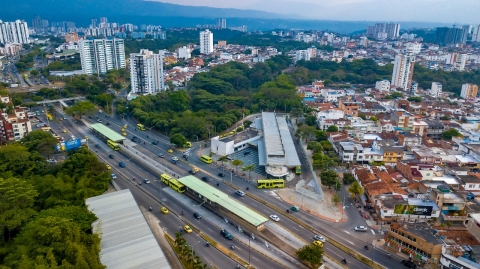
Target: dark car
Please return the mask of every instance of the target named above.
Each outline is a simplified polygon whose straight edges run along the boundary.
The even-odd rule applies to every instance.
[[[219,177],[223,177],[226,175],[222,172],[221,172],[219,173],[218,174]]]
[[[199,213],[195,212],[194,211],[193,216],[197,219],[201,219],[201,215]]]
[[[110,118],[110,116],[108,115],[106,115],[106,118]]]
[[[206,176],[204,176],[200,179],[206,182],[209,182],[210,180],[211,179]]]
[[[416,264],[414,262],[407,260],[403,260],[402,259],[401,264],[408,268],[416,269]]]
[[[190,169],[188,172],[191,174],[195,174],[195,171]]]
[[[127,165],[123,162],[119,162],[119,166],[123,168],[127,167],[125,166]]]
[[[158,141],[153,141],[152,143],[153,145],[157,145],[158,143]]]
[[[132,137],[131,140],[133,142],[137,142],[138,140],[138,138],[136,137]]]
[[[164,154],[162,153],[158,153],[158,155],[156,156],[163,158],[164,158]]]
[[[113,154],[110,154],[109,157],[110,159],[114,159],[115,158]]]
[[[221,231],[221,235],[227,239],[230,240],[234,239],[233,238],[233,237],[227,230],[223,229]]]
[[[109,121],[108,123],[107,121],[106,125],[110,125]]]

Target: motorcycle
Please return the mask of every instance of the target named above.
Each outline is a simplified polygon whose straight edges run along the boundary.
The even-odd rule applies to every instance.
[[[368,244],[367,246],[366,244],[364,248],[367,250],[369,249]]]
[[[206,242],[206,246],[209,247],[210,245],[210,243],[208,242]]]
[[[288,209],[285,211],[288,213],[290,213],[290,210]]]
[[[149,207],[149,211],[153,211],[152,207]]]
[[[343,258],[342,263],[347,264],[347,260],[345,258],[344,260]]]
[[[247,192],[249,189],[248,185],[246,188]]]
[[[233,251],[235,249],[234,245],[231,245],[230,247]]]

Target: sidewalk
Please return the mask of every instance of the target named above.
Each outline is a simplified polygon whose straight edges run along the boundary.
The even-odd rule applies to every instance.
[[[197,206],[193,209],[192,205],[197,203],[185,195],[179,193],[169,188],[164,188],[163,190],[180,202],[189,207],[194,211],[203,216],[202,221],[208,221],[220,231],[220,229],[226,229],[233,235],[235,239],[247,246],[249,243],[249,238],[246,234],[239,232],[237,228],[226,222],[218,216],[201,206]],[[256,236],[254,240],[250,239],[250,247],[255,250],[260,254],[266,256],[275,261],[289,268],[306,268],[302,264],[287,255],[281,250],[271,245]]]

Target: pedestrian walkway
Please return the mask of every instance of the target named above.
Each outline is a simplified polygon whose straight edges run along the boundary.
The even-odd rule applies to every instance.
[[[234,226],[207,209],[200,206],[196,206],[197,203],[185,195],[183,195],[169,188],[164,188],[163,190],[183,204],[189,207],[194,211],[202,215],[202,220],[210,222],[212,225],[217,227],[218,231],[221,229],[227,229],[234,237],[238,241],[248,246],[249,242],[249,236],[245,233],[241,232]],[[262,254],[267,256],[288,268],[305,268],[305,266],[286,254],[281,250],[271,245],[256,236],[254,239],[250,239],[250,247]],[[194,208],[191,206],[194,205]]]

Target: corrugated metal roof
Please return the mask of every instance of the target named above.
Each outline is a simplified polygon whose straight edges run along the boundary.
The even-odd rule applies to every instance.
[[[99,219],[92,224],[95,233],[101,234],[101,248],[100,257],[102,263],[109,269],[146,268],[171,269],[163,252],[158,244],[136,202],[130,191],[129,189],[124,190],[93,197],[86,200],[86,205]]]
[[[288,167],[296,166],[300,166],[301,164],[291,135],[285,118],[283,117],[276,117],[283,145],[286,154],[285,155],[286,159],[285,164]]]
[[[119,142],[125,140],[125,137],[124,137],[111,129],[108,127],[100,123],[95,123],[97,124],[91,124],[90,126],[96,131],[102,134],[110,140],[114,141],[115,142]]]
[[[266,159],[266,153],[265,144],[263,140],[258,140],[258,146],[257,144],[258,153],[259,165],[264,166],[268,165],[267,164]]]
[[[213,187],[206,183],[191,175],[177,179],[184,185],[210,200],[220,205],[228,210],[232,212],[249,223],[254,226],[258,226],[262,224],[269,220],[256,212],[250,209],[246,206],[230,198],[228,195],[214,187]]]
[[[282,139],[276,117],[275,113],[267,112],[262,112],[262,116],[264,137],[266,150],[267,162],[268,165],[285,165],[285,152]]]

